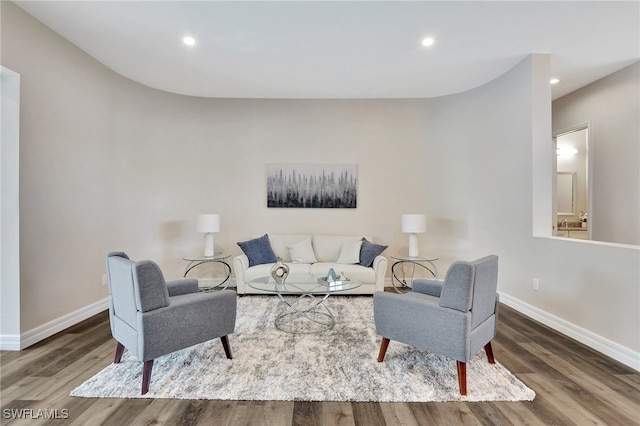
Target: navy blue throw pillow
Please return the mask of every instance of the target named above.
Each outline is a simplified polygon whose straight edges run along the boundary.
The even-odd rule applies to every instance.
[[[360,252],[360,265],[367,267],[371,267],[376,256],[380,255],[388,246],[376,244],[369,242],[366,238],[362,238],[362,244]]]
[[[277,262],[277,258],[272,248],[267,234],[263,235],[265,236],[247,241],[236,243],[248,257],[250,267],[261,264],[273,263]]]

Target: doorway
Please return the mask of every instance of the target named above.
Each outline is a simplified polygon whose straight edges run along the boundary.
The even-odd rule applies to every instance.
[[[20,322],[20,279],[19,222],[19,132],[20,94],[20,74],[0,65],[0,117],[1,121],[0,170],[0,225],[0,350],[21,350]]]

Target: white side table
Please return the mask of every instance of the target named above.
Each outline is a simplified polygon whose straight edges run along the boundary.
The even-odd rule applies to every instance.
[[[396,281],[401,287],[410,288],[414,279],[415,269],[417,267],[423,268],[427,271],[436,279],[438,278],[438,273],[437,268],[434,262],[438,260],[438,257],[419,256],[415,257],[407,256],[390,256],[395,261],[391,267],[392,277],[392,284],[396,292],[402,293],[396,285]],[[409,278],[405,274],[405,270],[404,266],[408,264],[411,268],[411,272]],[[402,278],[399,278],[395,270],[399,267],[402,267]]]
[[[189,262],[185,268],[183,277],[187,279],[187,274],[193,269],[201,265],[208,263],[219,263],[224,267],[226,275],[222,280],[222,281],[214,285],[200,288],[203,291],[209,291],[217,289],[225,289],[230,285],[231,267],[225,260],[229,258],[230,254],[217,253],[212,256],[183,257],[183,260]]]

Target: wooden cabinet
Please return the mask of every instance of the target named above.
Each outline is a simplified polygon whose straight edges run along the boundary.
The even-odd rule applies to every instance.
[[[558,230],[556,236],[559,237],[577,239],[581,239],[586,240],[588,236],[588,234],[587,229],[583,228],[579,228],[575,230]]]
[[[574,230],[569,231],[568,230],[569,238],[580,239],[586,240],[588,236],[588,233],[586,229],[580,229],[582,230],[578,230],[574,231]]]

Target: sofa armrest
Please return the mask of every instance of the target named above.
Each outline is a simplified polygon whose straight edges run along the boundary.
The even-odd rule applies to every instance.
[[[171,297],[184,294],[193,293],[198,291],[198,279],[180,279],[178,280],[167,281],[166,283],[169,295]]]
[[[249,267],[249,262],[248,257],[244,254],[236,256],[233,260],[233,267],[236,281],[237,293],[240,294],[246,294],[246,284],[244,278],[245,272]]]
[[[372,266],[375,272],[375,278],[376,276],[375,285],[375,291],[384,291],[385,278],[387,270],[388,261],[387,258],[381,255],[377,255],[374,259]]]

